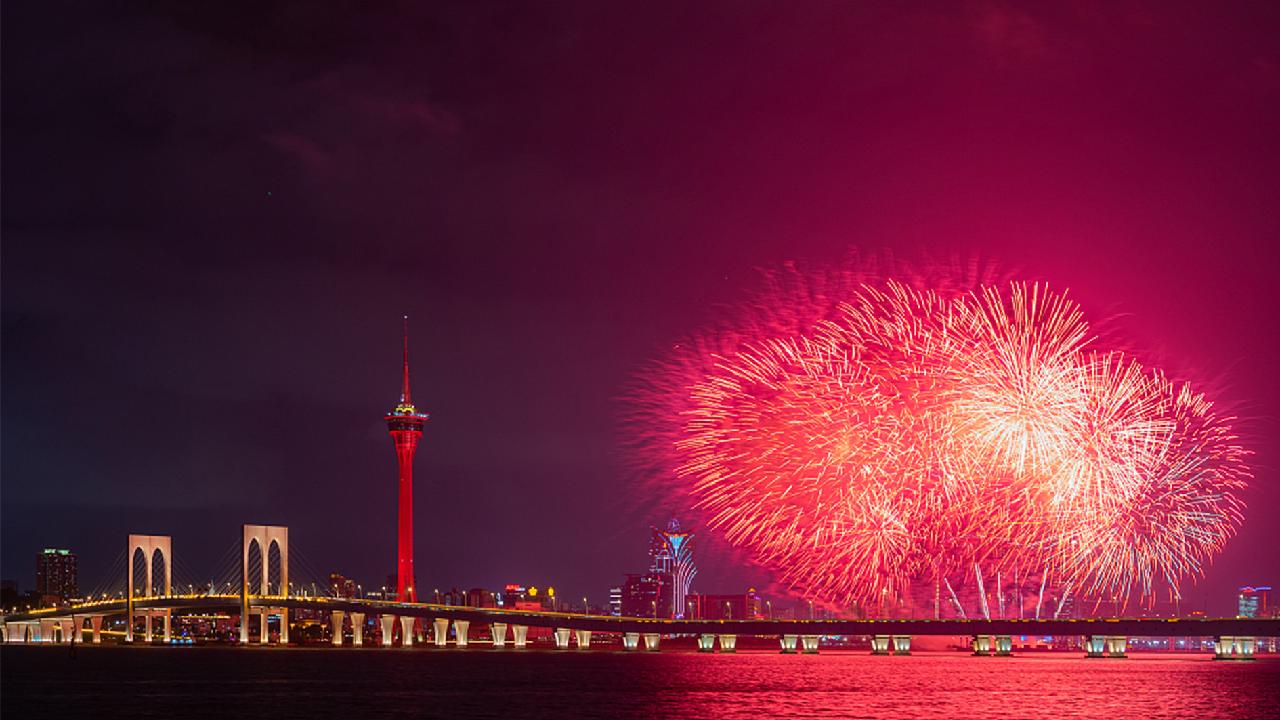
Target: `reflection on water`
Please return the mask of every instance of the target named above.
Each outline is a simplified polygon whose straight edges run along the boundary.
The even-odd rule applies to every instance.
[[[918,653],[909,657],[873,657],[861,652],[827,652],[814,656],[754,652],[721,654],[454,650],[163,648],[78,647],[74,659],[65,647],[7,647],[0,651],[0,714],[5,718],[37,717],[148,718],[291,718],[391,716],[513,719],[583,717],[618,718],[997,718],[1260,718],[1280,716],[1280,659],[1268,658],[1248,663],[1212,661],[1206,656],[1134,656],[1121,660],[1087,660],[1074,653],[975,658],[959,653]]]

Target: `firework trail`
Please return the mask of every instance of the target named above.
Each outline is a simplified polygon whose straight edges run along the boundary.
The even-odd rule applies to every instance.
[[[744,308],[741,321],[680,344],[671,358],[649,369],[630,391],[632,449],[644,471],[671,478],[663,496],[683,498],[732,544],[812,599],[839,606],[872,605],[903,594],[915,578],[951,587],[973,568],[980,586],[982,565],[1023,578],[1040,567],[1080,593],[1113,599],[1153,598],[1158,584],[1176,590],[1183,578],[1198,576],[1238,528],[1250,470],[1229,418],[1217,416],[1207,398],[1122,354],[1099,349],[1076,302],[1042,285],[989,281],[979,272],[951,280],[874,262],[871,270],[818,274],[811,283],[794,266],[766,277],[767,291]],[[908,279],[881,279],[885,270]]]

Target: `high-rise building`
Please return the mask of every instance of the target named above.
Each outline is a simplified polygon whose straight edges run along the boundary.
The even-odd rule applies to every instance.
[[[684,617],[686,612],[686,598],[697,570],[693,560],[693,533],[682,531],[679,521],[672,517],[665,530],[653,529],[650,550],[651,562],[650,573],[668,577],[667,590],[670,594],[669,605],[674,613],[673,617],[680,618]]]
[[[1270,601],[1269,595],[1272,588],[1268,586],[1245,586],[1239,588],[1237,599],[1238,603],[1238,617],[1245,618],[1266,618],[1271,616],[1273,611]]]
[[[396,585],[397,599],[401,601],[417,601],[414,576],[413,516],[413,490],[412,467],[416,447],[429,414],[418,412],[411,399],[407,327],[407,316],[405,316],[403,331],[403,362],[402,385],[399,402],[385,418],[395,447],[399,470],[397,533],[397,580]]]
[[[36,593],[41,596],[63,600],[79,597],[77,573],[77,556],[66,549],[45,548],[37,555],[36,566]]]
[[[622,613],[622,604],[623,588],[620,586],[609,588],[609,613],[614,616],[620,616]]]
[[[670,591],[670,574],[650,572],[641,574],[627,574],[621,590],[620,611],[623,616],[634,617],[668,618],[673,617],[671,603],[672,595]]]

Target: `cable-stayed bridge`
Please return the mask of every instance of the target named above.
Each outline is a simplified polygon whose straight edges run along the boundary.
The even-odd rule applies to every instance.
[[[128,549],[112,568],[113,578],[77,604],[8,615],[0,619],[5,643],[70,643],[103,641],[105,620],[125,617],[124,642],[171,641],[173,614],[210,612],[239,617],[239,643],[271,644],[274,618],[276,644],[289,643],[290,614],[328,619],[332,644],[343,645],[350,629],[351,645],[467,647],[527,648],[530,627],[550,635],[556,648],[591,648],[616,643],[624,650],[658,650],[662,636],[696,635],[700,650],[733,652],[738,636],[777,637],[782,652],[817,652],[823,637],[868,636],[874,654],[909,654],[912,636],[969,636],[975,655],[1010,655],[1014,636],[1083,636],[1088,657],[1124,657],[1129,637],[1214,638],[1217,658],[1252,658],[1258,637],[1280,637],[1280,620],[1245,618],[958,619],[930,620],[775,619],[695,620],[610,616],[327,596],[328,584],[295,548],[291,551],[286,526],[245,525],[238,543],[225,553],[218,570],[207,579],[196,581],[174,555],[171,536],[129,535]],[[364,634],[371,624],[378,637],[366,644]],[[142,639],[134,636],[136,619],[143,619]],[[250,617],[257,617],[257,638],[251,637]],[[301,571],[290,582],[290,562]]]

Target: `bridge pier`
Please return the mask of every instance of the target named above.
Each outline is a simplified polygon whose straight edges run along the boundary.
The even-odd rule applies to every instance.
[[[732,653],[736,652],[736,634],[721,634],[719,637],[720,652],[725,653]]]
[[[698,639],[698,651],[707,653],[714,652],[716,636],[713,634],[707,633],[699,636]]]
[[[1220,636],[1214,638],[1215,660],[1253,660],[1256,647],[1256,638],[1252,637],[1232,636]]]
[[[1127,657],[1126,653],[1127,647],[1127,636],[1107,636],[1106,643],[1108,657],[1113,658],[1123,658]]]
[[[438,647],[445,647],[447,644],[447,638],[450,620],[446,618],[435,618],[433,621],[433,636],[434,644]]]
[[[659,633],[646,633],[643,635],[646,651],[657,652],[659,649],[660,637],[661,637]]]
[[[263,606],[259,610],[260,623],[259,634],[259,644],[264,645],[269,644],[269,623],[270,607]],[[339,642],[336,644],[341,644],[341,618],[338,621],[338,634]]]
[[[92,643],[97,644],[101,644],[102,638],[102,630],[103,616],[99,615],[94,615],[89,617],[93,635]]]
[[[1086,658],[1100,658],[1105,657],[1106,645],[1106,636],[1087,636],[1085,640]]]
[[[414,638],[414,626],[415,618],[410,616],[400,616],[400,620],[402,636],[402,648],[409,648],[413,646]]]
[[[995,637],[995,656],[1007,657],[1012,656],[1012,637],[1008,635],[999,635]]]
[[[515,648],[522,649],[526,647],[528,626],[524,625],[512,625],[511,627],[513,635],[513,644]]]
[[[1087,658],[1099,658],[1103,657],[1116,658],[1125,658],[1127,649],[1127,636],[1114,636],[1093,635],[1086,637],[1085,647]]]
[[[397,616],[386,614],[380,616],[381,634],[381,643],[383,647],[392,647],[393,643],[393,638],[394,628]]]
[[[492,647],[499,648],[505,647],[506,639],[507,623],[493,623],[490,625],[492,642]]]
[[[339,610],[331,611],[331,644],[336,647],[341,647],[343,644],[343,628],[344,612]],[[264,627],[265,625],[265,615],[264,617]]]
[[[145,642],[149,645],[153,640],[153,622],[152,624],[153,617],[152,612],[148,611],[145,614]]]
[[[579,650],[589,650],[590,646],[592,631],[588,630],[575,630],[575,638],[577,642],[577,646]]]
[[[39,623],[39,642],[46,643],[50,643],[54,641],[54,621],[50,620],[41,620]]]
[[[887,655],[891,654],[892,636],[877,635],[870,638],[871,644],[872,655]]]
[[[281,607],[277,609],[279,613],[280,623],[279,637],[278,642],[282,645],[288,645],[289,641],[289,611],[287,607]],[[363,618],[363,614],[360,614],[361,618]],[[355,614],[351,615],[354,619]],[[353,622],[353,630],[354,628],[354,620]]]
[[[800,638],[802,652],[806,654],[818,654],[819,650],[819,636],[815,635],[803,635]]]
[[[797,652],[797,647],[798,635],[791,635],[785,634],[780,637],[781,653],[784,654],[792,654]]]
[[[891,636],[891,640],[894,655],[903,656],[910,655],[911,636],[899,635]]]
[[[972,656],[989,656],[991,652],[991,637],[986,635],[975,635],[972,639]]]
[[[468,633],[470,621],[462,620],[454,620],[455,638],[456,647],[460,648],[464,648],[468,646]]]
[[[353,633],[353,647],[363,647],[363,635],[365,620],[365,614],[358,612],[351,612],[350,616]],[[282,617],[282,627],[285,625]]]
[[[633,632],[623,633],[623,649],[627,651],[634,651],[638,649],[639,644],[640,634]]]
[[[553,634],[556,649],[567,649],[569,646],[571,630],[567,628],[555,628]]]

